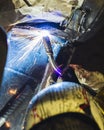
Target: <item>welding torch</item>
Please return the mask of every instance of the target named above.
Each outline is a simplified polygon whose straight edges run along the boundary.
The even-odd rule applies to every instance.
[[[46,52],[48,56],[49,60],[49,61],[51,64],[56,73],[59,74],[60,77],[62,74],[61,70],[60,69],[57,65],[54,59],[53,54],[52,48],[50,40],[48,36],[43,36],[43,42],[45,49]]]

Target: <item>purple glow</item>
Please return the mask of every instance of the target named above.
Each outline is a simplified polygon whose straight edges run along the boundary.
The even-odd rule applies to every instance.
[[[55,73],[56,71],[61,77],[62,75],[62,73],[59,67],[55,69]]]

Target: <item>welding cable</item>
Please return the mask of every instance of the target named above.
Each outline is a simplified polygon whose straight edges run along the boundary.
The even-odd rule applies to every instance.
[[[25,2],[27,6],[32,6],[30,2],[28,1],[30,0],[24,0],[24,2]]]
[[[43,37],[43,43],[47,54],[49,59],[49,63],[50,62],[52,66],[56,73],[57,72],[61,77],[62,73],[61,70],[59,68],[56,63],[54,59],[53,54],[52,48],[50,40],[48,36],[44,36],[46,37]]]

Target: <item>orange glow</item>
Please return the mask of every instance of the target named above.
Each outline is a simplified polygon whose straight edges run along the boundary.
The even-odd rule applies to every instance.
[[[10,122],[8,120],[5,124],[7,128],[10,128],[11,126]]]
[[[17,93],[17,89],[12,89],[14,88],[10,89],[9,89],[8,93],[11,95],[15,95]]]

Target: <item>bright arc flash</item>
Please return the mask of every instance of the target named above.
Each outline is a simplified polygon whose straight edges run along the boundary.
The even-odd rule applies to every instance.
[[[42,38],[46,36],[50,37],[50,35],[49,31],[45,30],[42,30],[40,33],[40,35]]]
[[[9,61],[11,65],[13,63],[15,62],[13,61],[18,61],[17,64],[20,64],[21,62],[22,60],[22,62],[25,61],[25,60],[32,51],[34,51],[39,50],[40,46],[41,46],[43,41],[43,37],[44,37],[48,36],[50,39],[51,40],[53,38],[49,30],[43,29],[37,29],[31,30],[19,28],[13,28],[10,36],[10,42],[13,41],[19,49],[20,55],[18,52],[18,55]]]

